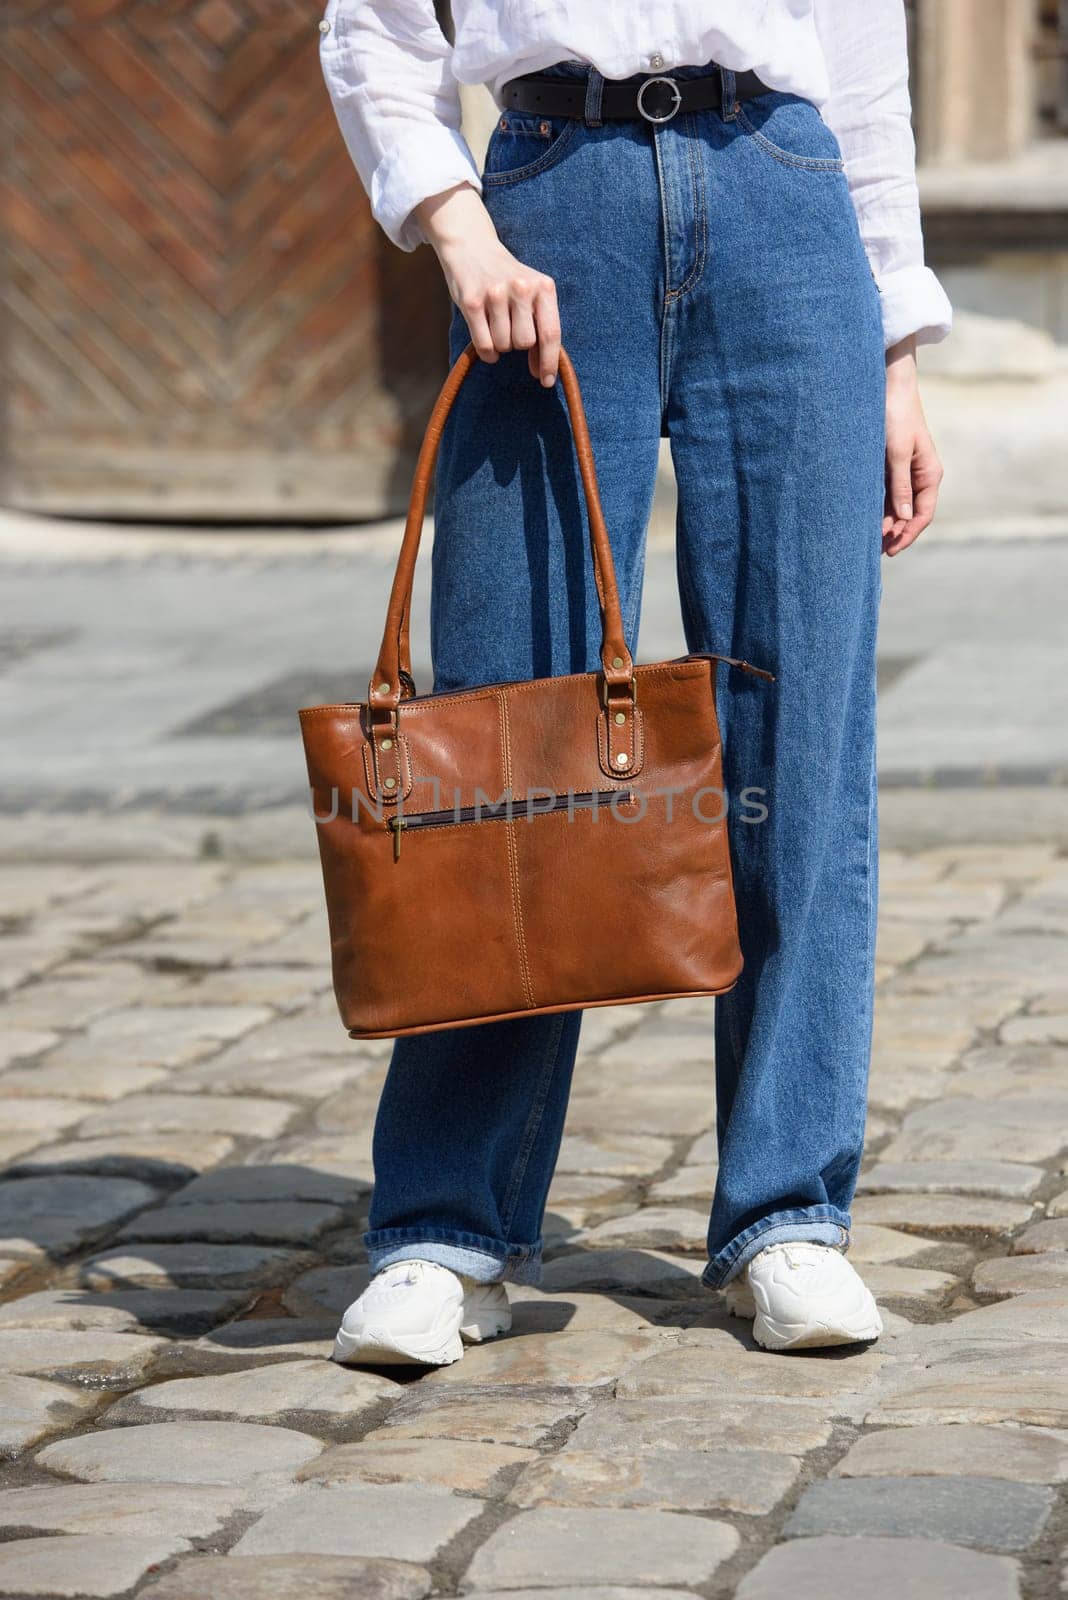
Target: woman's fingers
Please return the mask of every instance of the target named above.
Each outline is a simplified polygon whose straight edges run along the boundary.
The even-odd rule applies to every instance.
[[[450,289],[465,318],[475,351],[484,361],[495,362],[503,352],[526,349],[531,375],[545,386],[551,386],[557,377],[560,343],[560,328],[555,281],[548,275],[529,268],[506,253],[502,263],[499,241],[494,240],[490,257],[463,261],[451,276]]]
[[[909,548],[931,524],[938,505],[938,489],[942,484],[943,470],[930,435],[924,430],[916,438],[908,469],[908,505],[911,514],[902,518],[897,512],[899,491],[894,489],[894,470],[888,473],[891,480],[887,485],[887,515],[883,519],[883,547],[887,555],[898,555]]]
[[[535,299],[534,306],[538,335],[537,370],[532,367],[532,374],[546,387],[553,386],[558,372],[561,332],[555,282],[551,277],[543,275]]]
[[[490,284],[486,292],[485,301],[485,310],[491,338],[496,351],[502,353],[512,349],[511,298],[508,284],[501,282]]]
[[[460,300],[459,304],[467,325],[470,338],[480,359],[492,363],[498,359],[498,354],[494,344],[487,317],[485,303],[481,296],[471,296]]]
[[[888,451],[887,464],[887,511],[900,525],[909,522],[913,515],[912,468],[912,441],[906,446],[899,442]]]
[[[512,347],[518,350],[534,351],[537,345],[537,334],[535,323],[533,285],[528,289],[524,286],[513,294],[511,306],[511,331]]]

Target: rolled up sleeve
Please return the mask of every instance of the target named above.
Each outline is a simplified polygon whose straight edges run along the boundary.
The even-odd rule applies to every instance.
[[[831,95],[822,108],[824,118],[837,136],[863,242],[880,294],[886,347],[914,333],[919,344],[939,342],[951,329],[953,308],[936,276],[925,264],[908,81],[907,38],[903,0],[816,0],[816,20],[828,68]]]
[[[326,84],[344,140],[371,203],[372,213],[389,238],[403,250],[411,251],[426,238],[412,212],[421,201],[465,182],[481,194],[481,182],[473,156],[461,132],[460,90],[451,70],[451,49],[439,26],[430,0],[330,0],[321,25],[320,57]]]

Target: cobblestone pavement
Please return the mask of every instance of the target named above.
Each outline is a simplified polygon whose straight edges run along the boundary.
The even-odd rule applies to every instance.
[[[87,859],[0,865],[1,1122],[0,1237],[0,1592],[7,1596],[150,1595],[156,1600],[418,1600],[430,1594],[544,1591],[621,1600],[640,1593],[812,1600],[862,1582],[866,1600],[1050,1600],[1061,1591],[1062,1484],[1068,1477],[1068,1084],[1068,860],[1040,845],[887,853],[868,1161],[856,1210],[854,1255],[886,1310],[887,1335],[872,1349],[793,1356],[762,1354],[698,1279],[715,1166],[709,1002],[591,1013],[548,1221],[548,1260],[542,1288],[514,1290],[514,1333],[430,1375],[342,1370],[325,1360],[337,1313],[365,1282],[360,1240],[370,1185],[370,1128],[388,1048],[352,1045],[334,1015],[313,861]]]

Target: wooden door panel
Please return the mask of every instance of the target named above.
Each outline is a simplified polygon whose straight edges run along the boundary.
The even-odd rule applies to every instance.
[[[213,518],[357,518],[401,510],[423,420],[446,363],[447,299],[432,252],[399,253],[376,228],[335,124],[318,65],[318,8],[290,0],[68,0],[61,8],[35,0],[8,0],[0,41],[1,201],[7,250],[0,272],[4,388],[0,483],[7,504],[73,514]]]

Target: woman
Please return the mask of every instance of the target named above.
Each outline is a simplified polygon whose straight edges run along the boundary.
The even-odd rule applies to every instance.
[[[757,811],[732,805],[731,838],[745,969],[739,984],[716,1005],[715,1048],[720,1166],[709,1226],[706,1284],[724,1288],[763,1346],[782,1349],[870,1340],[882,1331],[874,1299],[844,1256],[863,1137],[871,1022],[876,889],[874,714],[879,555],[905,551],[932,519],[941,472],[918,397],[915,348],[948,332],[951,309],[923,259],[910,124],[903,0],[618,0],[609,8],[566,1],[454,0],[455,46],[446,44],[429,0],[331,0],[321,25],[323,66],[340,124],[380,224],[399,247],[434,246],[453,300],[452,357],[471,339],[484,362],[463,388],[446,427],[437,474],[432,613],[436,690],[592,669],[597,665],[598,613],[580,538],[574,468],[556,376],[561,330],[581,378],[632,649],[638,630],[644,539],[662,435],[669,439],[678,485],[678,573],[688,648],[750,659],[777,674],[773,689],[731,672],[720,687],[728,794],[760,796]],[[445,1363],[510,1325],[504,1280],[537,1281],[543,1211],[562,1132],[581,1016],[572,1012],[398,1040],[374,1131],[376,1187],[367,1240],[374,1280],[343,1318],[334,1356],[343,1361]],[[458,81],[488,83],[500,108],[481,179],[459,129]]]

